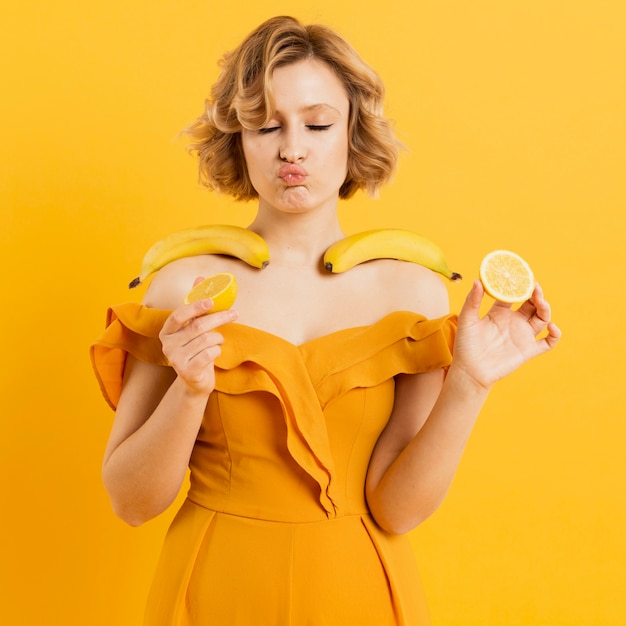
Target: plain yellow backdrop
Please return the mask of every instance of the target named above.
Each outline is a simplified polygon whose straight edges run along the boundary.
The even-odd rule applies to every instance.
[[[2,352],[0,447],[0,621],[6,625],[138,626],[154,564],[172,511],[136,530],[114,518],[100,481],[100,460],[113,416],[100,397],[88,358],[88,346],[102,330],[106,305],[142,296],[127,289],[149,244],[173,230],[204,223],[248,224],[254,209],[198,188],[194,160],[186,154],[176,134],[200,112],[220,56],[267,16],[285,13],[337,27],[384,77],[388,92],[387,110],[407,148],[395,181],[375,201],[360,195],[340,207],[346,231],[386,226],[412,228],[436,240],[465,282],[450,286],[452,308],[458,310],[483,255],[493,248],[511,248],[528,258],[548,296],[565,337],[556,351],[527,365],[494,390],[475,430],[449,496],[440,510],[412,534],[436,626],[622,626],[626,621],[626,559],[624,330],[626,83],[626,4],[620,0],[493,0],[318,2],[300,5],[274,0],[241,2],[116,0],[105,2],[15,0],[2,7],[0,47],[1,84],[0,249],[2,273],[0,333]]]

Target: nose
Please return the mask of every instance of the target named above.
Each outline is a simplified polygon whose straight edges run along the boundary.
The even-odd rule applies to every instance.
[[[281,160],[290,163],[297,163],[302,161],[306,158],[307,152],[303,133],[295,129],[291,129],[283,133],[283,140],[280,147],[279,155]]]

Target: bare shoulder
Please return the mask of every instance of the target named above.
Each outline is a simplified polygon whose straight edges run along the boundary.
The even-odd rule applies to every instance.
[[[385,286],[385,290],[389,297],[392,308],[396,310],[408,310],[413,311],[432,319],[446,315],[450,312],[448,290],[443,278],[436,273],[427,268],[417,264],[403,261],[388,260],[380,265],[380,279]]]
[[[192,287],[196,278],[201,277],[206,277],[224,270],[221,257],[210,255],[201,255],[182,258],[169,263],[153,275],[146,291],[143,301],[145,305],[156,308],[167,309],[173,309],[181,305],[186,294]]]

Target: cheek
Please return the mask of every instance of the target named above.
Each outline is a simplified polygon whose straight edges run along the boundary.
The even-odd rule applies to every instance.
[[[263,145],[268,142],[263,142],[258,135],[250,132],[242,132],[241,143],[243,154],[247,161],[252,161],[259,160],[259,156],[267,151],[267,146]]]
[[[337,167],[342,167],[347,171],[349,163],[349,151],[347,138],[343,137],[339,137],[335,143],[334,147],[333,152],[335,156],[335,160]]]
[[[241,143],[242,152],[246,163],[251,163],[251,156],[255,154],[253,143],[243,135]]]
[[[260,146],[257,146],[254,141],[244,141],[242,144],[242,150],[249,177],[255,179],[260,169],[260,163],[262,163]]]

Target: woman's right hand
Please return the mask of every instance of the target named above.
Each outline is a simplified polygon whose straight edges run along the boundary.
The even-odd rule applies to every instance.
[[[208,396],[213,391],[215,384],[214,362],[221,353],[223,337],[216,329],[237,319],[237,312],[231,309],[210,314],[213,304],[211,300],[200,300],[181,306],[173,311],[164,324],[159,335],[163,352],[179,378],[194,393]]]

